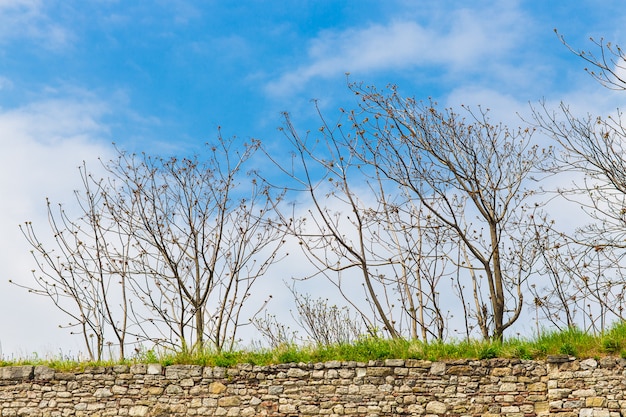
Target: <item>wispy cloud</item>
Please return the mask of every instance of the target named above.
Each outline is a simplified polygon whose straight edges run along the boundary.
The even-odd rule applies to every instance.
[[[11,89],[13,87],[13,83],[9,78],[2,76],[0,76],[0,91],[5,90]]]
[[[48,49],[56,50],[64,48],[70,43],[73,36],[70,30],[63,26],[57,23],[47,15],[46,7],[46,3],[41,0],[0,0],[0,43],[17,39],[28,39],[35,42],[39,45]]]
[[[474,69],[486,59],[505,53],[514,47],[517,39],[516,25],[520,25],[523,14],[515,9],[505,10],[499,8],[495,10],[486,9],[480,10],[460,9],[450,12],[447,24],[430,26],[411,20],[394,20],[385,25],[373,24],[364,28],[350,28],[343,31],[326,31],[310,42],[307,49],[307,58],[305,62],[288,69],[276,79],[266,84],[266,92],[275,95],[281,95],[301,89],[312,79],[333,77],[348,72],[365,72],[402,70],[407,68],[437,65],[446,70]]]

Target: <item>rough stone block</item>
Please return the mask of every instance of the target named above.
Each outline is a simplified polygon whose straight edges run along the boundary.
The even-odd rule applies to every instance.
[[[252,407],[246,407],[241,410],[239,415],[242,417],[251,417],[256,415],[256,410]]]
[[[8,366],[6,367],[0,367],[0,379],[5,380],[26,380],[31,379],[34,375],[34,366]]]
[[[218,406],[223,407],[235,407],[241,405],[241,399],[237,396],[229,396],[227,397],[223,397],[218,399]]]
[[[384,365],[390,367],[400,367],[404,366],[405,362],[403,359],[387,359],[384,361]]]
[[[547,390],[547,385],[543,382],[537,382],[535,383],[530,384],[527,386],[527,390],[530,392],[542,392]]]
[[[116,395],[124,394],[128,391],[128,387],[118,385],[114,385],[111,389],[111,392]]]
[[[555,400],[566,398],[571,394],[572,390],[567,388],[556,388],[554,389],[549,389],[548,392],[548,399]]]
[[[451,366],[447,369],[446,374],[451,375],[471,375],[473,370],[474,369],[470,366],[466,365],[453,365],[455,366]]]
[[[550,401],[549,404],[549,408],[552,410],[557,409],[561,409],[563,404],[563,401],[561,400],[557,400],[559,401]]]
[[[300,414],[303,415],[318,415],[319,413],[319,406],[315,405],[300,405],[298,409]]]
[[[430,401],[426,406],[426,412],[430,414],[442,414],[446,413],[447,409],[447,407],[445,403],[438,401]]]
[[[226,376],[226,369],[222,367],[216,367],[212,368],[212,377],[215,378],[225,378]]]
[[[189,388],[194,386],[194,382],[193,378],[187,378],[180,380],[180,386],[183,387]]]
[[[121,374],[128,373],[129,371],[129,366],[127,365],[122,365],[124,364],[120,365],[114,365],[112,368],[113,373],[117,374]]]
[[[148,387],[148,389],[147,390],[149,395],[161,395],[164,391],[164,389],[165,388],[156,386],[157,387]]]
[[[581,361],[580,364],[581,369],[585,370],[598,368],[597,367],[598,365],[598,362],[594,359],[593,358],[589,358]]]
[[[606,358],[601,358],[599,362],[599,366],[603,368],[611,369],[618,365],[618,359],[611,357],[604,357]]]
[[[585,402],[585,406],[588,407],[605,407],[607,400],[606,398],[602,397],[595,396],[593,397],[587,397]]]
[[[433,375],[445,375],[447,366],[445,362],[433,362],[430,367],[430,374]]]
[[[496,377],[500,377],[507,376],[511,375],[512,371],[512,369],[507,367],[506,368],[502,367],[503,368],[496,368],[492,369],[491,374],[492,376]]]
[[[145,364],[132,364],[130,368],[130,373],[133,374],[146,374],[147,365]]]
[[[165,375],[167,379],[177,379],[197,377],[201,377],[203,372],[202,366],[196,365],[170,365],[165,368]]]
[[[50,380],[54,378],[55,371],[47,366],[39,365],[40,366],[35,366],[34,371],[34,379],[38,381],[45,381]]]
[[[287,377],[292,378],[304,378],[310,376],[310,371],[305,370],[297,368],[290,368],[287,372]]]
[[[405,367],[410,368],[415,368],[430,369],[432,365],[432,362],[427,360],[411,359],[406,359],[405,362]]]
[[[353,378],[355,375],[355,370],[353,369],[339,369],[338,372],[338,376],[341,378],[346,379]]]
[[[367,376],[380,377],[386,376],[392,374],[392,369],[385,367],[368,367],[367,370]]]
[[[143,417],[147,416],[149,412],[149,408],[147,406],[141,405],[137,405],[139,406],[134,406],[130,407],[128,415],[132,417]]]
[[[278,395],[284,392],[284,386],[280,385],[274,385],[269,387],[268,388],[268,394],[271,395]]]
[[[596,390],[592,388],[590,389],[581,389],[573,391],[572,394],[575,397],[591,397],[596,395]]]
[[[147,365],[146,373],[149,375],[162,375],[163,373],[163,366],[160,364],[153,363]]]
[[[165,390],[165,393],[171,395],[179,395],[183,393],[184,392],[181,386],[180,385],[172,384],[170,385],[168,385]]]
[[[500,412],[503,413],[509,414],[512,413],[518,413],[520,412],[520,408],[517,406],[502,406]]]
[[[311,373],[311,378],[318,379],[323,379],[325,376],[325,371],[323,370],[313,370]]]
[[[514,392],[518,391],[518,388],[516,383],[509,382],[505,382],[505,383],[500,384],[499,389],[500,392]]]
[[[584,402],[583,400],[568,400],[563,402],[563,408],[568,409],[579,409],[583,406]]]

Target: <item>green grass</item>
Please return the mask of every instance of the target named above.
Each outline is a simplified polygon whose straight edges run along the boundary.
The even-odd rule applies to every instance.
[[[583,358],[600,357],[609,355],[626,357],[626,321],[615,325],[600,336],[589,335],[576,328],[560,331],[546,331],[534,339],[510,338],[501,342],[472,340],[424,343],[420,341],[392,340],[373,337],[365,337],[351,344],[324,346],[305,346],[287,345],[271,350],[256,349],[216,353],[208,349],[194,354],[166,351],[145,350],[122,364],[147,363],[159,363],[165,366],[175,364],[191,364],[209,366],[231,367],[241,363],[264,365],[297,362],[312,363],[332,360],[366,362],[370,360],[399,359],[417,359],[435,361],[442,360],[465,359],[513,358],[524,359],[543,359],[550,355],[565,354]],[[0,366],[23,365],[45,365],[61,371],[79,371],[91,366],[112,366],[122,363],[113,361],[93,363],[60,356],[43,359],[36,357],[32,358],[11,360],[0,357]]]
[[[82,371],[88,367],[93,366],[112,366],[127,363],[131,363],[131,361],[115,361],[111,360],[98,362],[84,361],[58,356],[60,357],[40,358],[36,357],[32,358],[12,359],[4,359],[0,358],[0,367],[7,366],[16,366],[29,365],[33,366],[44,365],[61,372],[65,372]]]

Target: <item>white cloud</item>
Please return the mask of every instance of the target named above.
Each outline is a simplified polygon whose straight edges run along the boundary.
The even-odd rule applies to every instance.
[[[350,28],[343,31],[329,31],[323,32],[308,44],[307,62],[289,69],[277,78],[266,85],[266,91],[275,95],[282,95],[299,89],[312,79],[340,76],[346,72],[396,71],[414,67],[434,65],[441,66],[443,70],[470,70],[483,63],[485,59],[505,53],[515,45],[517,34],[514,28],[519,27],[523,14],[515,10],[493,6],[482,10],[458,9],[447,14],[447,23],[429,26],[410,20],[394,20],[387,24],[374,24],[364,28]]]
[[[0,0],[0,10],[5,9],[28,8],[30,8],[41,3],[39,0]]]
[[[8,78],[1,76],[0,77],[0,91],[5,90],[11,89],[13,86],[13,85],[12,81]]]
[[[40,101],[15,109],[0,111],[0,166],[3,172],[0,176],[0,258],[0,322],[0,353],[6,357],[11,355],[24,356],[36,351],[40,354],[57,353],[60,347],[66,355],[71,351],[76,355],[78,340],[70,336],[67,330],[60,330],[56,327],[67,320],[46,299],[34,296],[8,283],[9,279],[23,283],[30,282],[33,265],[28,246],[17,226],[25,221],[32,221],[43,235],[46,231],[45,197],[50,197],[52,201],[72,204],[74,189],[79,188],[78,166],[84,160],[94,162],[98,156],[106,158],[111,149],[100,141],[107,133],[98,119],[108,110],[103,103],[89,99],[66,98]]]
[[[614,64],[612,70],[617,80],[613,78],[612,79],[617,82],[618,85],[622,87],[626,87],[626,55],[622,53],[621,58],[612,57]]]
[[[61,49],[68,45],[73,36],[68,29],[56,23],[46,14],[45,3],[41,0],[0,0],[0,42],[16,39],[29,39],[46,48],[54,50]]]

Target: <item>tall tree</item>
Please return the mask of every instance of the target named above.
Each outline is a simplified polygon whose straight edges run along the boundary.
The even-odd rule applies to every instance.
[[[289,225],[289,233],[296,238],[313,269],[310,275],[298,274],[297,279],[307,279],[324,276],[357,313],[371,334],[381,333],[393,338],[405,337],[443,338],[444,314],[440,309],[438,287],[442,269],[433,266],[440,263],[442,250],[432,239],[438,235],[435,228],[423,238],[416,230],[432,227],[419,208],[407,201],[403,195],[391,190],[375,169],[359,160],[353,152],[353,140],[358,139],[349,128],[344,128],[341,123],[329,124],[318,110],[322,126],[315,132],[300,134],[293,124],[290,116],[285,113],[285,126],[281,129],[292,146],[292,162],[287,164],[283,156],[273,156],[276,163],[288,177],[274,186],[281,188],[287,186],[297,204],[291,208],[285,205],[276,205],[275,210],[281,215],[283,224]]]
[[[350,156],[344,154],[345,148],[340,139],[342,133],[326,124],[320,129],[323,139],[311,138],[308,133],[304,136],[300,135],[292,123],[289,115],[285,113],[285,126],[281,130],[292,145],[293,157],[291,164],[285,164],[282,156],[274,159],[275,163],[288,177],[285,183],[274,184],[278,188],[284,188],[286,182],[291,190],[306,198],[304,205],[294,207],[291,213],[288,208],[275,203],[274,209],[280,214],[282,224],[289,225],[289,233],[296,238],[315,271],[311,276],[321,275],[326,277],[359,314],[370,331],[382,330],[392,337],[400,337],[400,331],[396,328],[389,306],[378,292],[376,269],[388,264],[387,260],[376,255],[371,229],[375,223],[373,216],[377,209],[372,210],[353,189],[352,177],[355,173]],[[363,304],[354,297],[358,283],[346,277],[352,271],[357,271],[367,304],[371,307],[372,315],[365,313]],[[304,214],[299,213],[301,209],[305,210]]]
[[[168,330],[162,341],[169,344],[174,339],[182,350],[202,349],[207,343],[217,350],[231,349],[236,341],[237,329],[250,321],[242,321],[240,315],[255,283],[275,261],[284,232],[270,218],[270,202],[268,190],[257,183],[252,174],[243,169],[258,148],[258,141],[237,148],[233,140],[220,139],[217,144],[209,147],[204,158],[165,159],[121,153],[119,159],[107,165],[108,171],[119,184],[123,197],[116,199],[112,210],[118,223],[134,236],[136,255],[133,260],[134,271],[137,275],[135,290],[152,316],[137,309],[138,321],[154,323],[154,330]]]
[[[450,237],[447,243],[458,248],[462,259],[456,266],[464,271],[471,285],[472,306],[467,307],[485,338],[501,339],[504,331],[519,318],[523,305],[523,285],[532,272],[538,253],[529,215],[532,208],[527,206],[536,190],[529,187],[540,169],[552,156],[551,149],[543,149],[532,143],[532,129],[512,129],[489,121],[486,111],[464,108],[464,117],[450,109],[441,111],[434,103],[423,103],[401,96],[394,86],[387,92],[354,84],[350,87],[360,99],[360,111],[350,113],[349,117],[359,139],[353,149],[359,159],[372,166],[420,204],[426,212]]]
[[[609,116],[577,115],[563,101],[557,109],[551,109],[544,103],[533,107],[533,124],[555,140],[561,151],[558,158],[558,171],[572,174],[576,180],[562,187],[559,192],[565,199],[573,201],[587,213],[590,223],[573,231],[560,232],[560,246],[552,251],[551,260],[553,265],[561,265],[563,280],[571,281],[571,285],[559,284],[560,290],[569,287],[569,292],[562,295],[569,300],[577,299],[578,310],[583,312],[586,328],[602,331],[610,317],[624,319],[624,299],[626,295],[626,287],[621,278],[622,274],[626,236],[626,163],[624,156],[626,151],[626,129],[622,113],[619,109]],[[565,46],[589,65],[585,70],[602,85],[610,89],[621,91],[626,90],[626,55],[620,47],[603,40],[590,39],[596,47],[595,51],[576,50],[559,36]],[[560,256],[556,250],[565,251],[566,256]]]
[[[285,132],[294,149],[294,161],[283,170],[312,201],[303,223],[293,223],[290,232],[297,236],[308,257],[356,308],[361,305],[353,299],[355,283],[344,276],[348,270],[357,269],[373,316],[363,315],[369,326],[380,324],[391,337],[401,337],[407,328],[412,338],[443,338],[449,321],[440,299],[442,277],[450,278],[462,302],[465,315],[473,319],[485,338],[501,338],[504,331],[517,320],[523,308],[523,285],[532,273],[539,247],[533,228],[532,215],[539,209],[528,206],[535,191],[526,187],[540,171],[541,166],[552,157],[551,151],[532,144],[532,131],[527,129],[514,130],[490,123],[485,112],[473,113],[467,109],[468,121],[450,110],[439,112],[432,103],[426,105],[401,97],[394,88],[387,95],[352,84],[353,91],[362,99],[360,110],[348,113],[349,124],[330,124],[320,115],[323,124],[319,131],[300,136],[287,114]],[[468,336],[473,326],[468,319],[465,323]]]

